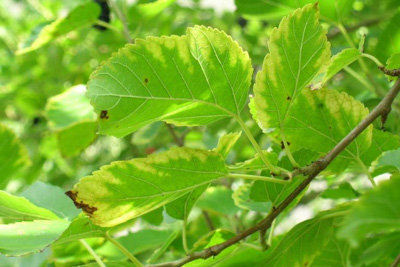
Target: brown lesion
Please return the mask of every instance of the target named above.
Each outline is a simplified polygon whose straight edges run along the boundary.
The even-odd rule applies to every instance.
[[[149,81],[149,79],[147,78],[145,78],[144,81],[145,84],[147,85]]]
[[[290,101],[291,99],[291,97],[289,96],[287,96],[286,100]]]
[[[100,118],[103,119],[109,119],[108,112],[107,110],[102,110],[100,114]]]
[[[69,192],[68,190],[65,194],[72,199],[75,205],[78,209],[82,209],[84,212],[90,216],[93,215],[94,212],[98,210],[97,209],[96,207],[92,207],[87,204],[86,204],[81,201],[78,202],[76,199],[77,199],[77,192],[73,192],[71,189]]]

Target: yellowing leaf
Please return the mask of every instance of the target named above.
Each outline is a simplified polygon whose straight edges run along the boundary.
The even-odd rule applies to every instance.
[[[101,133],[122,137],[146,125],[156,121],[165,121],[179,125],[193,126],[206,124],[230,116],[237,117],[245,104],[251,79],[252,69],[248,55],[227,35],[223,32],[215,29],[197,26],[187,30],[187,34],[183,36],[159,37],[161,38],[150,37],[145,40],[136,40],[134,45],[130,44],[126,46],[113,56],[92,74],[88,86],[88,94],[99,117]]]
[[[186,148],[174,148],[169,151],[144,158],[140,158],[127,161],[114,162],[110,165],[102,167],[99,171],[94,172],[92,176],[82,178],[68,194],[74,200],[76,205],[84,210],[91,218],[94,223],[98,225],[108,227],[116,225],[149,212],[169,203],[176,199],[197,188],[208,184],[212,181],[228,174],[224,164],[224,160],[220,154],[212,151]]]
[[[327,42],[325,32],[318,22],[319,14],[317,6],[310,4],[301,9],[297,9],[294,13],[289,15],[282,20],[278,28],[275,28],[272,32],[269,44],[270,53],[266,57],[264,61],[262,70],[257,75],[254,90],[255,95],[254,100],[258,120],[264,130],[271,128],[276,128],[280,130],[282,137],[284,134],[284,126],[289,117],[289,115],[294,103],[301,92],[321,70],[329,60],[330,54],[330,44]]]
[[[288,142],[291,142],[291,147],[298,148],[306,148],[325,153],[332,149],[338,143],[369,114],[368,109],[364,107],[362,103],[357,101],[345,93],[340,93],[333,90],[324,89],[313,91],[306,89],[300,95],[297,100],[293,105],[291,110],[288,114],[288,118],[283,128],[286,133]],[[342,152],[341,156],[350,159],[357,159],[368,149],[371,143],[373,126],[371,125]]]

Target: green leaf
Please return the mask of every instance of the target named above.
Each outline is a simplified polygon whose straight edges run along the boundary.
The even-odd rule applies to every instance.
[[[316,6],[311,4],[299,9],[282,20],[278,28],[273,29],[269,43],[269,52],[264,61],[262,70],[257,74],[256,81],[254,88],[255,97],[254,97],[258,120],[261,124],[264,131],[269,128],[274,128],[279,129],[283,139],[285,132],[284,126],[290,117],[291,109],[299,96],[304,88],[309,85],[312,80],[329,61],[330,53],[330,45],[327,41],[325,32],[318,22],[319,12]]]
[[[164,207],[161,207],[157,209],[143,215],[142,216],[141,218],[148,222],[148,223],[159,226],[163,221],[164,219],[163,215]],[[180,198],[168,204],[166,205],[168,205],[176,201],[180,200]],[[185,196],[181,197],[182,198]]]
[[[390,58],[392,54],[400,53],[400,30],[398,26],[400,23],[400,13],[399,11],[394,14],[392,18],[390,18],[389,22],[386,27],[382,32],[378,39],[378,42],[375,51],[374,51],[378,59],[382,62],[386,62]]]
[[[239,211],[239,209],[234,203],[232,196],[233,192],[232,190],[222,186],[217,186],[215,187],[209,187],[199,200],[196,205],[196,206],[209,212],[219,214],[232,215]]]
[[[175,2],[177,1],[175,0],[158,0],[156,1],[142,4],[138,4],[134,5],[131,11],[133,13],[130,15],[136,19],[141,19],[139,20],[149,19],[153,18],[163,11],[166,8]]]
[[[337,240],[333,235],[329,242],[320,252],[315,258],[309,266],[312,267],[346,267],[351,266],[348,260],[348,257],[351,251],[350,246],[346,241],[342,240]]]
[[[53,212],[49,210],[35,205],[25,198],[21,197],[14,196],[4,191],[0,191],[0,218],[10,220],[14,220],[12,221],[18,220],[22,221],[23,220],[27,221],[28,220],[50,220],[59,219]]]
[[[133,137],[131,142],[136,145],[141,145],[141,146],[149,144],[156,138],[160,131],[163,124],[162,122],[157,122],[150,124],[143,127],[134,133]]]
[[[138,39],[134,45],[130,44],[126,46],[113,56],[92,74],[88,86],[88,94],[96,111],[100,118],[100,133],[122,137],[146,125],[156,121],[164,121],[175,124],[188,126],[203,125],[230,116],[237,117],[246,102],[251,79],[252,69],[248,55],[227,35],[223,32],[218,30],[201,26],[196,26],[187,30],[187,35],[155,38],[151,36],[145,40]]]
[[[169,230],[143,229],[133,233],[129,233],[128,235],[118,238],[117,241],[129,251],[135,255],[142,253],[146,251],[153,250],[160,247],[165,241],[173,233]],[[119,250],[112,244],[108,242],[102,248],[97,251],[100,255],[103,255],[109,258],[111,257],[110,253],[116,253],[121,254]]]
[[[343,198],[350,199],[357,198],[360,194],[356,191],[353,188],[348,182],[344,182],[340,184],[339,183],[338,187],[325,190],[320,196],[323,198],[334,199],[339,199]]]
[[[302,148],[307,148],[318,152],[325,153],[334,147],[354,128],[369,114],[368,109],[364,107],[362,103],[357,101],[344,92],[340,93],[334,90],[324,89],[313,91],[306,88],[298,97],[296,102],[292,104],[292,109],[288,114],[288,118],[284,126],[287,137],[287,141],[291,143],[291,149]],[[373,126],[371,125],[344,150],[340,155],[341,157],[352,160],[357,160],[368,148],[372,141],[372,136]]]
[[[56,240],[68,226],[70,224],[68,221],[60,220],[36,220],[38,221],[26,222],[20,222],[4,225],[0,225],[0,252],[8,256],[19,256],[30,253],[39,252]]]
[[[227,134],[220,138],[217,147],[213,150],[219,153],[225,158],[227,157],[230,151],[233,147],[237,141],[240,137],[241,136],[241,132],[236,132],[238,133],[233,133]]]
[[[386,172],[393,172],[398,173],[400,170],[400,149],[396,149],[398,150],[395,150],[383,152],[383,154],[379,157],[377,159],[372,165],[374,172],[374,173],[379,172],[381,173]]]
[[[81,5],[70,11],[66,17],[60,18],[48,25],[43,28],[35,41],[29,46],[21,49],[16,52],[18,55],[33,51],[49,43],[59,37],[65,35],[70,32],[93,24],[97,21],[100,13],[100,9],[99,5],[93,2],[88,2],[82,5]]]
[[[369,266],[373,263],[382,263],[384,259],[390,258],[390,263],[394,261],[395,258],[400,250],[400,232],[392,233],[382,236],[381,236],[377,242],[368,248],[364,251],[359,259],[358,263],[363,263]]]
[[[254,157],[250,159],[243,162],[236,163],[235,165],[229,167],[233,170],[241,169],[242,170],[249,170],[247,171],[253,170],[257,170],[268,169],[267,167],[260,157],[258,153],[254,156]],[[276,153],[265,151],[263,151],[263,152],[265,156],[269,161],[272,165],[276,165],[278,161],[278,156]]]
[[[380,156],[384,151],[393,150],[400,148],[400,137],[391,133],[387,132],[385,132],[375,129],[373,129],[373,134],[372,143],[370,147],[363,153],[362,154],[360,158],[362,161],[366,166],[370,166],[372,162],[376,160],[378,156]]]
[[[11,130],[4,125],[0,124],[0,171],[1,175],[0,182],[0,188],[4,188],[7,184],[18,172],[27,167],[30,163],[28,152],[15,135]]]
[[[392,177],[391,180],[380,183],[379,186],[372,189],[362,196],[358,202],[354,204],[350,212],[345,218],[343,225],[339,228],[338,237],[343,239],[347,239],[353,246],[359,245],[357,244],[368,235],[376,233],[386,233],[400,230],[400,213],[398,212],[400,209],[400,196],[398,193],[398,188],[400,188],[400,177]]]
[[[169,203],[165,206],[166,210],[167,213],[172,217],[179,220],[184,220],[188,217],[190,212],[192,208],[199,198],[207,188],[210,185],[208,184],[199,187],[189,192],[183,196]]]
[[[330,63],[323,78],[322,83],[323,85],[337,73],[345,67],[349,65],[361,57],[361,53],[358,49],[352,48],[348,48],[343,50],[342,51],[331,58]]]
[[[323,250],[329,243],[333,237],[334,229],[338,223],[342,218],[344,208],[338,208],[333,210],[329,210],[321,213],[314,218],[298,224],[287,233],[272,252],[266,262],[263,262],[263,266],[308,266]]]
[[[391,70],[393,70],[400,69],[400,53],[395,53],[394,55],[393,53],[387,61],[386,64],[386,69]],[[397,77],[389,76],[387,74],[387,78],[390,80],[388,81],[397,80]]]
[[[74,219],[66,230],[62,234],[57,240],[54,244],[55,245],[63,244],[81,239],[91,238],[98,237],[104,237],[106,232],[109,228],[104,228],[97,226],[92,223],[88,217],[83,215],[78,217]]]
[[[229,231],[221,229],[216,229],[215,231],[211,232],[205,236],[200,239],[194,246],[199,249],[205,249],[214,245],[216,245],[224,242],[235,236],[235,234]],[[221,252],[221,253],[214,257],[211,257],[205,260],[201,259],[196,260],[189,263],[185,264],[185,266],[190,267],[205,267],[214,266],[227,256],[234,252],[237,249],[238,245],[234,244]]]
[[[89,215],[95,224],[107,227],[113,226],[142,215],[169,203],[194,189],[207,184],[214,180],[227,175],[223,158],[217,152],[186,148],[173,148],[169,151],[144,158],[135,159],[128,161],[119,161],[103,167],[98,171],[94,172],[92,176],[82,178],[68,194],[74,200],[77,206],[82,208]]]
[[[97,123],[93,121],[89,120],[90,121],[83,121],[73,124],[57,133],[57,141],[60,151],[63,156],[70,157],[78,155],[81,151],[87,147],[96,139]]]
[[[255,181],[251,188],[250,195],[250,199],[251,199],[257,202],[268,202],[272,203],[272,206],[276,206],[280,204],[304,179],[300,177],[295,177],[290,184],[283,184],[273,183],[261,181]]]
[[[62,189],[59,187],[37,181],[21,194],[21,196],[27,199],[36,205],[40,207],[45,208],[49,210],[55,214],[60,218],[65,219],[70,221],[76,217],[80,212],[74,205],[71,200],[67,197]]]
[[[394,55],[393,53],[387,61],[386,64],[386,68],[390,70],[400,69],[400,53],[395,53]]]
[[[52,97],[48,100],[45,111],[47,117],[49,121],[49,126],[55,129],[65,128],[83,120],[89,120],[94,121],[96,117],[90,104],[90,100],[85,96],[86,88],[84,85],[78,85],[70,88],[64,92],[58,95]]]
[[[237,12],[247,16],[260,18],[267,19],[280,19],[281,17],[286,15],[298,8],[310,3],[316,3],[312,0],[267,0],[269,1],[261,0],[234,0],[237,7]],[[350,14],[352,8],[353,0],[325,0],[319,2],[319,6],[321,13],[325,19],[334,21],[338,22],[342,20],[346,15]]]
[[[153,252],[153,254],[148,258],[146,262],[149,263],[153,263],[157,261],[165,252],[171,244],[179,235],[180,231],[176,230],[173,232],[166,238],[161,246]]]
[[[234,191],[232,197],[237,207],[244,209],[267,213],[271,208],[272,206],[270,202],[256,202],[250,198],[250,192],[252,185],[253,184],[244,184]]]

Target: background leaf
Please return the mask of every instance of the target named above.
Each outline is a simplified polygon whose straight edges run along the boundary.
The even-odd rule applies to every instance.
[[[400,229],[399,218],[400,220],[400,213],[398,212],[400,203],[399,195],[397,191],[400,185],[400,177],[393,177],[391,180],[383,182],[377,187],[363,195],[357,203],[352,208],[349,213],[345,218],[343,225],[339,228],[338,237],[349,241],[354,247],[358,244],[369,234],[395,231]]]
[[[30,164],[30,161],[28,153],[26,149],[17,138],[13,132],[4,125],[0,124],[0,163],[1,161],[0,170],[1,175],[0,182],[0,188],[4,188],[7,184],[17,173]]]

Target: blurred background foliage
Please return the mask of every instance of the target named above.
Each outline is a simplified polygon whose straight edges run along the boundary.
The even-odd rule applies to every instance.
[[[1,0],[0,5],[0,122],[20,140],[13,149],[23,158],[10,177],[0,183],[2,190],[18,195],[37,181],[59,186],[66,191],[81,178],[113,161],[126,160],[164,151],[178,143],[172,131],[181,136],[185,146],[212,149],[223,134],[240,130],[238,125],[228,119],[221,120],[206,127],[191,128],[167,126],[163,123],[154,123],[122,139],[96,135],[97,125],[95,116],[85,96],[85,85],[94,69],[128,42],[121,18],[125,18],[131,39],[165,35],[184,35],[187,27],[195,25],[206,25],[224,30],[249,53],[256,73],[260,68],[268,49],[267,43],[272,29],[278,25],[281,18],[296,7],[293,1],[287,0],[276,6],[270,6],[259,0],[216,1],[184,0],[135,1],[131,0],[110,0],[110,22],[106,25],[97,19],[101,7],[90,5],[87,21],[75,27],[72,20],[84,18],[86,13],[82,11],[47,36],[47,41],[30,50],[42,29],[88,1],[80,0],[61,1],[47,0]],[[392,53],[400,52],[400,12],[398,0],[348,0],[338,1],[344,10],[339,17],[321,0],[321,6],[324,10],[321,20],[327,31],[333,55],[350,46],[358,47],[361,42],[366,52],[385,62]],[[224,180],[208,189],[198,202],[189,219],[188,244],[196,250],[225,240],[237,232],[251,226],[265,215],[256,204],[250,208],[240,209],[249,204],[249,199],[243,203],[231,197],[243,183]],[[141,259],[150,259],[155,262],[173,260],[184,255],[179,235],[180,223],[161,210],[157,210],[127,224],[117,240]],[[301,205],[282,221],[276,234],[283,233],[297,222],[308,218],[317,212],[358,194],[369,186],[364,174],[356,169],[339,176],[328,176],[325,180],[316,181],[301,201]],[[365,61],[363,66],[356,62],[333,78],[327,86],[349,93],[371,109],[389,89],[387,79],[376,67],[373,62]],[[80,242],[75,241],[47,249],[42,253],[16,259],[0,257],[0,266],[40,266],[47,263],[56,266],[72,266],[93,262],[92,257]],[[233,246],[218,257],[218,266],[248,266],[268,254],[252,248],[251,239],[248,246]],[[101,238],[86,240],[99,255],[115,262],[115,266],[125,266],[123,262],[125,256],[108,242]],[[255,151],[243,135],[227,158],[228,163],[241,162],[252,157]],[[264,135],[245,109],[243,115],[261,146],[281,154],[282,148]],[[398,101],[385,126],[387,132],[400,133],[400,109]],[[217,263],[213,258],[193,266],[210,266]],[[340,184],[339,196],[329,191],[321,194],[327,188],[336,187]],[[341,183],[351,176],[353,188]],[[342,33],[339,27],[346,27],[348,35]],[[0,152],[7,145],[0,140]],[[375,128],[381,129],[380,122],[375,122]],[[214,232],[208,233],[212,229],[221,229]]]

